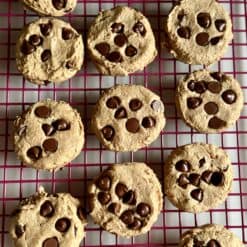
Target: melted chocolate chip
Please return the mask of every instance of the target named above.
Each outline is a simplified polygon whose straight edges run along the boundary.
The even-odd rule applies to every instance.
[[[218,31],[220,32],[224,32],[226,29],[226,21],[223,19],[218,19],[215,21],[215,25]]]
[[[119,214],[119,213],[121,209],[121,204],[117,203],[111,203],[108,208],[108,211],[116,215]]]
[[[210,73],[210,76],[216,80],[218,81],[222,81],[224,78],[224,74],[223,74],[219,72],[214,72]]]
[[[151,212],[151,208],[149,204],[145,203],[139,203],[137,206],[136,212],[142,217],[144,217],[148,216]]]
[[[191,35],[191,31],[189,27],[181,27],[177,30],[177,34],[182,38],[186,39],[190,39]]]
[[[138,132],[140,128],[139,121],[135,118],[131,118],[127,120],[126,124],[126,128],[129,132],[133,133],[137,133]]]
[[[52,3],[55,9],[56,8],[57,10],[61,10],[66,7],[67,1],[68,0],[52,0]]]
[[[42,247],[59,247],[59,243],[56,237],[52,237],[54,238],[49,238],[44,241],[42,245]]]
[[[41,216],[49,218],[53,216],[55,210],[51,202],[47,200],[48,201],[46,201],[41,205],[40,210],[40,214]]]
[[[211,24],[211,18],[209,13],[203,12],[201,14],[200,12],[197,16],[197,21],[200,26],[204,28],[209,28]]]
[[[69,123],[64,119],[59,119],[52,123],[53,126],[56,130],[61,131],[69,130],[70,128],[70,123]]]
[[[42,44],[43,40],[42,37],[41,37],[38,35],[34,35],[36,34],[32,35],[29,37],[29,43],[34,46],[38,46]]]
[[[188,178],[191,184],[195,186],[198,186],[200,183],[200,175],[196,173],[192,173],[188,176],[190,177]]]
[[[146,30],[144,26],[141,22],[138,22],[134,25],[133,30],[134,32],[139,33],[143,36],[145,36],[146,32]]]
[[[217,36],[219,37],[215,37],[210,40],[210,43],[213,45],[217,45],[222,38],[222,36]]]
[[[192,198],[198,201],[199,202],[201,202],[203,199],[203,191],[200,189],[196,189],[192,190],[190,194]]]
[[[135,98],[137,99],[132,99],[129,103],[129,108],[133,111],[137,111],[141,108],[143,104],[142,103],[139,99]]]
[[[128,228],[134,230],[138,230],[142,227],[142,223],[141,220],[135,217],[134,220],[134,222],[133,223],[128,225]]]
[[[33,160],[37,160],[41,157],[42,153],[42,149],[38,146],[33,146],[35,147],[30,147],[32,148],[28,149],[27,154],[27,156]]]
[[[107,126],[106,126],[101,130],[104,137],[107,141],[112,141],[115,135],[115,131],[113,127],[109,125]]]
[[[176,170],[183,172],[189,172],[191,168],[191,166],[189,162],[185,160],[179,160],[175,165]]]
[[[109,98],[106,103],[107,107],[113,109],[117,108],[121,103],[121,100],[118,98],[120,97],[114,96],[110,98]]]
[[[226,122],[215,116],[211,118],[208,123],[208,127],[214,129],[218,129],[222,128],[226,126]]]
[[[78,207],[77,211],[77,215],[80,220],[84,221],[86,218],[86,214],[85,209],[81,206],[79,207]]]
[[[42,118],[47,118],[49,117],[51,113],[51,109],[45,106],[40,106],[36,108],[34,112],[37,117]]]
[[[106,56],[109,54],[110,50],[110,45],[108,43],[104,42],[100,43],[96,45],[95,44],[95,48],[101,55]]]
[[[200,32],[202,33],[197,34],[196,39],[196,43],[200,46],[207,46],[209,43],[209,34],[205,32]]]
[[[233,90],[229,89],[229,90],[224,91],[222,95],[222,100],[223,98],[224,102],[228,104],[232,104],[236,102],[237,96],[235,92]]]
[[[151,104],[152,109],[156,112],[160,112],[163,108],[162,107],[162,103],[161,102],[157,100],[153,100]]]
[[[133,223],[134,221],[134,211],[132,210],[128,210],[124,211],[121,215],[120,218],[125,224],[129,225]]]
[[[202,94],[203,93],[207,90],[206,83],[205,81],[199,81],[195,83],[194,87],[194,91],[197,93]]]
[[[123,61],[121,54],[117,51],[115,51],[110,53],[105,57],[111,62],[118,63],[122,62],[122,59]]]
[[[205,104],[204,107],[205,112],[210,115],[215,115],[219,110],[218,105],[214,102],[209,102]]]
[[[123,202],[127,204],[133,205],[136,204],[136,196],[134,191],[132,190],[130,190],[124,194],[123,198]]]
[[[71,223],[69,219],[67,218],[60,218],[62,219],[58,219],[55,224],[55,227],[57,231],[62,232],[67,232],[71,225]]]
[[[51,33],[52,29],[53,26],[51,22],[50,22],[46,24],[45,23],[41,24],[40,25],[40,30],[42,34],[42,35],[47,36]]]
[[[106,191],[110,190],[112,181],[110,176],[106,175],[102,175],[96,182],[97,187],[104,191]]]
[[[17,237],[18,238],[22,237],[23,233],[24,235],[25,230],[25,226],[20,225],[16,225],[15,228],[15,234]]]
[[[124,32],[124,25],[121,23],[113,23],[111,27],[112,32],[115,33],[120,33]]]
[[[202,101],[202,99],[198,97],[189,97],[187,100],[187,105],[189,109],[195,109],[201,105]]]
[[[207,243],[206,247],[221,247],[221,246],[217,240],[213,239],[211,240]]]
[[[121,108],[117,109],[114,115],[114,116],[116,119],[120,119],[127,118],[127,112],[125,108],[123,107],[119,107]]]
[[[127,41],[127,39],[125,35],[123,34],[117,34],[119,35],[115,36],[114,41],[115,44],[120,47],[124,46]]]
[[[43,143],[42,145],[45,151],[49,153],[53,153],[57,151],[58,145],[58,141],[56,139],[52,138],[48,139],[46,139]]]
[[[25,40],[22,45],[20,49],[21,49],[21,51],[24,55],[28,55],[34,52],[35,50],[35,46],[34,46]]]
[[[203,167],[206,162],[205,158],[203,158],[199,160],[199,166],[200,168]]]
[[[220,92],[222,88],[222,86],[220,82],[216,81],[210,81],[207,86],[208,90],[213,93],[216,94],[220,93]]]
[[[211,179],[213,172],[209,170],[207,170],[203,172],[201,177],[203,181],[207,183],[208,184],[210,184],[211,180]]]
[[[125,194],[125,192],[126,194],[128,190],[127,186],[121,183],[119,183],[116,185],[115,192],[119,198],[122,198]]]
[[[48,61],[51,57],[51,51],[47,49],[48,50],[44,50],[41,55],[41,59],[43,63],[44,62]]]
[[[42,130],[43,130],[46,136],[51,136],[55,131],[52,125],[47,124],[43,124],[42,126]]]
[[[63,40],[69,40],[73,38],[74,37],[74,33],[73,30],[66,28],[62,28],[62,36]]]
[[[186,175],[185,174],[181,174],[177,180],[178,185],[183,188],[186,189],[188,184],[189,184],[189,181]]]
[[[99,192],[98,194],[98,198],[99,202],[103,205],[105,205],[109,203],[111,199],[111,197],[110,193],[106,192]]]
[[[224,184],[225,178],[223,173],[221,172],[214,172],[211,177],[211,183],[215,186],[222,186]]]
[[[132,57],[136,55],[137,54],[137,50],[134,46],[130,45],[126,47],[125,51],[125,55],[129,57]]]
[[[142,126],[145,128],[151,128],[155,126],[156,122],[154,118],[152,117],[144,117],[142,121]]]

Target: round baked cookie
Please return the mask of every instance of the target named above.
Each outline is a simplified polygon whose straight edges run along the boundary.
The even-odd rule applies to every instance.
[[[233,178],[233,174],[231,162],[229,157],[225,151],[215,146],[210,144],[195,143],[179,147],[170,154],[165,164],[164,172],[165,180],[165,193],[173,205],[184,211],[195,213],[206,211],[216,207],[221,203],[226,200],[228,193],[230,192]]]
[[[179,247],[234,247],[244,247],[244,245],[240,240],[234,233],[229,230],[228,230],[221,225],[211,224],[207,224],[209,225],[204,225],[185,232],[183,235],[179,244]]]
[[[29,9],[36,12],[41,15],[54,16],[62,16],[68,14],[68,13],[73,11],[76,6],[77,2],[77,0],[22,0],[23,4]]]
[[[52,171],[61,168],[78,156],[84,144],[84,128],[79,113],[68,104],[62,101],[44,100],[36,103],[30,107],[20,116],[14,121],[14,141],[15,151],[20,159],[22,161],[28,166],[38,169],[43,169]]]
[[[173,8],[168,17],[165,24],[166,34],[166,38],[165,42],[167,47],[174,56],[177,59],[189,64],[198,64],[209,65],[215,62],[221,58],[225,52],[229,42],[233,39],[232,29],[232,25],[230,17],[221,4],[214,0],[182,0]]]
[[[90,213],[95,223],[97,223],[107,231],[125,237],[129,237],[139,235],[148,232],[157,219],[163,204],[163,198],[160,184],[153,170],[143,163],[125,163],[121,164],[116,164],[103,171],[88,187],[89,195],[89,199]]]
[[[72,28],[70,24],[58,19],[43,17],[27,25],[23,30],[17,42],[16,51],[16,60],[18,69],[26,79],[38,85],[47,84],[50,82],[59,83],[73,77],[81,68],[83,62],[84,52],[84,48],[82,38],[75,29]]]
[[[95,107],[95,111],[92,117],[92,129],[103,145],[107,147],[108,149],[116,151],[135,151],[148,145],[156,139],[165,125],[164,106],[159,96],[142,86],[138,85],[118,85],[105,91],[98,101]]]
[[[79,200],[73,197],[68,193],[60,193],[53,195],[47,194],[42,186],[37,193],[21,202],[17,210],[15,210],[12,216],[9,232],[14,241],[14,246],[19,247],[54,247],[79,246],[81,241],[85,236],[84,228],[87,223],[83,208]]]
[[[90,27],[87,40],[87,44],[92,60],[102,74],[113,75],[127,75],[142,69],[153,61],[157,54],[154,35],[148,20],[141,12],[126,6],[119,6],[112,9],[101,12],[99,14]]]
[[[201,71],[196,71],[182,78],[177,88],[176,97],[176,106],[182,117],[188,125],[200,132],[207,133],[213,133],[220,132],[232,126],[238,119],[244,104],[243,95],[240,85],[234,78],[225,74],[217,72],[210,72],[206,70],[199,70]]]

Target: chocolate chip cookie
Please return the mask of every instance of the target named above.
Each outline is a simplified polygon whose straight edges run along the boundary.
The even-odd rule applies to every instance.
[[[184,211],[196,213],[206,211],[215,207],[224,201],[231,189],[233,174],[231,162],[229,157],[225,151],[211,144],[195,143],[179,147],[170,154],[165,164],[164,174],[165,178],[165,190],[167,197],[175,206]]]
[[[82,38],[75,29],[72,28],[70,24],[58,19],[43,17],[27,25],[23,30],[17,42],[16,51],[16,56],[17,68],[27,80],[39,85],[47,85],[49,82],[58,83],[62,82],[74,76],[81,68],[83,62],[84,52],[84,48]]]
[[[15,150],[18,156],[26,165],[37,169],[56,170],[64,166],[75,158],[80,153],[84,143],[84,128],[79,113],[68,104],[62,101],[44,100],[36,103],[30,107],[20,116],[14,121],[14,142]]]
[[[125,163],[123,164],[115,164],[102,172],[90,185],[88,189],[89,193],[89,201],[92,219],[107,231],[122,236],[129,237],[147,233],[156,220],[162,208],[163,201],[161,187],[159,182],[154,172],[145,163]]]
[[[36,12],[41,15],[54,16],[62,16],[69,13],[70,12],[72,12],[76,6],[77,2],[77,0],[22,0],[23,4],[29,9]]]
[[[185,232],[183,235],[179,244],[179,247],[244,247],[244,245],[236,235],[232,232],[226,229],[223,225],[209,224],[208,225],[204,225]]]
[[[109,89],[103,93],[96,105],[94,113],[92,117],[92,129],[103,145],[105,145],[108,149],[116,151],[135,151],[148,145],[156,139],[165,125],[164,106],[159,96],[158,96],[143,86],[137,85],[118,85]]]
[[[149,22],[143,14],[136,10],[126,6],[119,6],[112,9],[101,12],[90,27],[88,35],[87,44],[91,57],[98,69],[102,74],[115,75],[127,75],[136,71],[141,70],[146,66],[153,61],[157,54],[153,32]]]
[[[236,122],[239,117],[244,104],[243,95],[240,85],[234,78],[225,74],[217,72],[212,72],[205,70],[199,70],[201,71],[196,71],[184,77],[180,82],[177,88],[176,97],[176,105],[179,112],[181,113],[182,117],[188,125],[200,132],[207,133],[213,133],[220,132],[232,126]]]
[[[229,42],[231,41],[233,36],[232,31],[232,25],[230,17],[221,4],[214,0],[182,0],[173,8],[168,17],[165,24],[166,34],[166,38],[165,42],[167,47],[174,56],[177,59],[190,64],[196,64],[209,65],[215,62],[221,58],[225,52]]]
[[[13,213],[9,231],[14,241],[14,245],[20,247],[48,247],[79,246],[81,241],[85,236],[84,228],[87,222],[84,210],[79,200],[78,200],[67,193],[60,193],[52,195],[46,193],[42,187],[40,187],[38,192],[32,196],[22,201],[17,209]]]

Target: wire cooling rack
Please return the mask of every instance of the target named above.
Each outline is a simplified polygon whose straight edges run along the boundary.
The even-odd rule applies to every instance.
[[[17,0],[0,0],[0,219],[1,247],[8,247],[12,246],[8,231],[10,215],[20,200],[35,192],[39,185],[44,185],[48,192],[69,192],[73,195],[85,199],[87,183],[104,168],[113,163],[128,161],[144,161],[152,167],[162,182],[163,178],[163,163],[169,153],[177,146],[198,141],[215,144],[225,149],[231,157],[234,168],[234,181],[232,189],[227,201],[214,210],[196,215],[179,211],[175,208],[165,199],[163,209],[157,221],[149,233],[135,238],[127,239],[115,236],[104,231],[94,224],[90,218],[86,230],[87,235],[80,246],[176,246],[182,233],[186,230],[205,223],[221,223],[237,234],[247,247],[247,110],[246,103],[240,119],[234,127],[221,134],[200,134],[188,128],[178,116],[175,109],[174,96],[174,90],[179,78],[183,75],[201,67],[186,65],[175,60],[159,45],[163,39],[164,18],[176,1],[143,1],[135,0],[129,1],[123,0],[115,1],[105,0],[97,1],[91,0],[87,1],[79,0],[76,10],[70,15],[62,18],[71,23],[84,37],[91,22],[100,10],[107,9],[117,5],[128,5],[136,8],[143,12],[150,20],[154,30],[159,50],[159,54],[155,61],[143,71],[126,77],[117,77],[101,76],[87,58],[82,70],[72,79],[58,86],[52,85],[38,87],[24,80],[16,68],[15,61],[15,44],[18,35],[23,25],[38,17],[32,12],[24,11],[22,6]],[[16,158],[11,139],[13,118],[34,102],[45,98],[68,101],[82,114],[86,129],[86,142],[80,156],[62,170],[55,173],[40,171],[25,167]],[[165,103],[167,122],[166,128],[152,145],[135,153],[116,153],[108,151],[101,145],[90,131],[89,122],[91,110],[102,90],[118,83],[133,83],[145,85],[160,95]],[[234,39],[223,59],[210,69],[223,71],[236,77],[240,82],[247,99],[247,0],[226,0],[221,2],[230,13],[233,23]]]

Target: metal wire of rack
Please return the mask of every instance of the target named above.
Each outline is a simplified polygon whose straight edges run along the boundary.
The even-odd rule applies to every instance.
[[[24,10],[22,5],[16,0],[0,0],[0,220],[1,246],[6,247],[12,246],[8,231],[8,226],[11,213],[20,200],[34,193],[39,185],[43,185],[50,193],[59,192],[69,192],[74,196],[85,199],[87,183],[104,168],[113,163],[128,161],[144,161],[152,167],[162,182],[163,178],[163,163],[170,151],[181,145],[198,141],[215,144],[223,148],[230,154],[234,168],[234,180],[232,190],[226,202],[215,209],[196,215],[180,211],[175,208],[165,199],[163,209],[157,221],[149,233],[135,238],[127,239],[115,236],[104,231],[90,220],[86,230],[87,237],[82,241],[81,246],[177,246],[180,237],[183,232],[196,226],[208,223],[220,223],[237,234],[247,247],[247,117],[247,110],[246,103],[240,119],[234,127],[220,134],[200,134],[187,127],[179,117],[175,109],[174,92],[178,79],[185,74],[201,67],[191,66],[178,62],[168,54],[166,50],[161,47],[164,33],[163,28],[164,19],[175,2],[170,0],[150,1],[130,0],[100,0],[78,0],[77,10],[62,19],[71,23],[85,38],[87,30],[92,20],[100,10],[107,9],[117,5],[127,5],[137,8],[149,18],[154,30],[159,50],[159,54],[155,61],[143,71],[134,74],[127,77],[119,77],[101,76],[96,70],[89,59],[85,58],[85,63],[81,71],[73,78],[60,85],[36,86],[24,80],[22,76],[17,70],[15,64],[15,44],[19,33],[24,25],[37,17],[35,13]],[[45,98],[67,101],[81,113],[86,129],[86,139],[85,146],[78,158],[56,173],[35,170],[24,166],[17,160],[11,139],[12,123],[16,115],[20,113],[33,102]],[[90,131],[89,124],[91,110],[95,103],[101,91],[118,83],[132,83],[144,85],[160,95],[165,103],[167,123],[166,127],[157,140],[148,147],[134,153],[115,153],[107,150],[101,145]],[[247,72],[246,68],[247,56],[247,0],[219,0],[230,13],[233,23],[234,39],[224,57],[210,69],[219,70],[238,78],[247,99]]]

